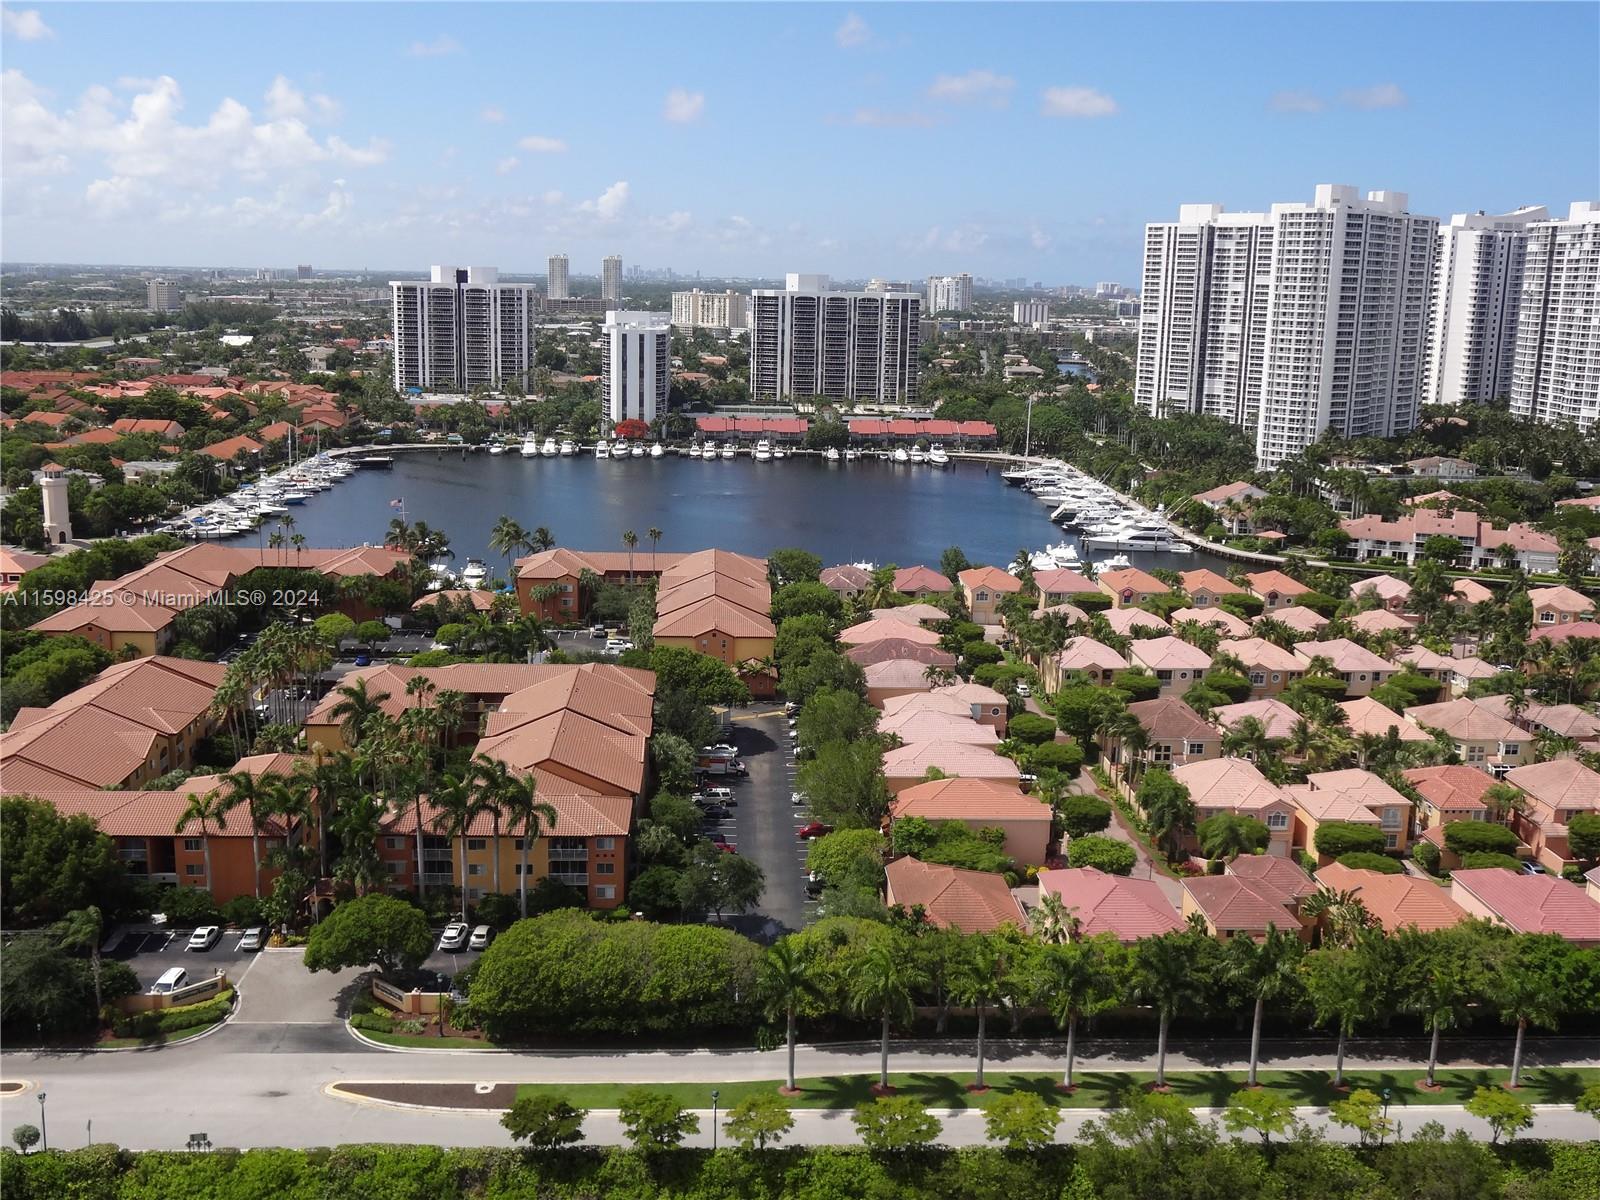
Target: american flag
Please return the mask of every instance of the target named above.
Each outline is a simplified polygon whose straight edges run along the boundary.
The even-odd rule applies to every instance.
[[[396,509],[400,509],[404,507],[403,499],[392,499],[388,502],[390,507]]]

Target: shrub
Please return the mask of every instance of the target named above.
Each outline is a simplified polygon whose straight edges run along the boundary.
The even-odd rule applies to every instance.
[[[1094,867],[1108,874],[1125,876],[1130,874],[1138,858],[1132,846],[1111,838],[1093,835],[1072,839],[1068,849],[1068,863],[1073,868]]]
[[[1025,712],[1011,718],[1007,727],[1007,737],[1035,746],[1052,742],[1056,732],[1056,723],[1049,718]]]
[[[1241,703],[1249,699],[1253,687],[1247,678],[1232,671],[1214,671],[1207,674],[1203,681],[1206,688],[1223,694],[1232,703]]]
[[[1502,868],[1515,871],[1520,869],[1520,862],[1514,856],[1492,852],[1478,851],[1462,855],[1462,869],[1470,869]]]
[[[535,1151],[545,1151],[580,1142],[583,1136],[582,1124],[588,1110],[576,1108],[558,1096],[542,1095],[519,1097],[500,1120],[516,1141],[526,1141]]]
[[[1430,841],[1423,840],[1415,843],[1412,848],[1412,858],[1428,872],[1437,875],[1440,868],[1441,855],[1439,849]]]
[[[1600,813],[1580,813],[1573,814],[1568,823],[1569,845],[1575,857],[1586,862],[1600,859]]]
[[[1107,829],[1111,819],[1112,810],[1110,805],[1097,797],[1088,795],[1068,795],[1057,807],[1056,814],[1064,833],[1075,839]]]
[[[216,923],[220,918],[220,910],[209,892],[202,888],[184,887],[172,887],[162,892],[157,901],[159,911],[166,915],[168,928]]]
[[[519,900],[516,895],[501,893],[488,893],[481,898],[475,907],[475,918],[478,922],[499,929],[507,928],[519,918]],[[529,890],[530,912],[534,898],[533,888]]]
[[[1314,837],[1315,848],[1319,854],[1338,859],[1347,854],[1358,852],[1381,854],[1385,847],[1385,837],[1380,828],[1340,821],[1327,821],[1319,826]]]
[[[853,1120],[862,1143],[872,1153],[890,1153],[926,1147],[936,1141],[942,1130],[942,1123],[932,1115],[921,1101],[912,1096],[882,1096],[857,1106],[854,1111]]]
[[[1447,847],[1453,852],[1462,856],[1475,852],[1486,852],[1504,855],[1510,855],[1520,843],[1516,835],[1508,827],[1481,821],[1456,821],[1445,826],[1444,839]]]
[[[213,1023],[225,1017],[230,1010],[233,994],[230,990],[224,990],[220,995],[210,1000],[194,1004],[119,1016],[113,1023],[114,1032],[119,1036],[144,1038],[168,1034]]]
[[[1113,687],[1128,694],[1129,702],[1136,702],[1154,699],[1160,695],[1160,683],[1156,676],[1146,671],[1131,669],[1114,672]]]
[[[349,1019],[350,1025],[357,1029],[379,1032],[393,1032],[395,1024],[395,1017],[392,1011],[377,1009],[369,1011],[353,1013]]]
[[[1403,874],[1403,867],[1401,863],[1385,855],[1363,851],[1358,851],[1341,855],[1337,860],[1339,865],[1354,869],[1370,870],[1386,874]]]
[[[225,923],[236,928],[250,927],[261,924],[263,919],[260,900],[253,896],[240,895],[227,902],[221,909],[221,914]]]
[[[1059,770],[1070,778],[1076,778],[1080,772],[1084,759],[1084,752],[1081,746],[1073,743],[1062,743],[1051,741],[1034,747],[1026,756],[1029,767],[1035,773],[1045,770]]]

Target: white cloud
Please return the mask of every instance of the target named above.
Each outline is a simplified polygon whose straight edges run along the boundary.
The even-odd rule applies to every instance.
[[[939,75],[928,90],[929,96],[935,99],[959,103],[980,102],[996,107],[1002,107],[1009,103],[1010,92],[1016,87],[1014,78],[984,69],[973,69],[961,75]]]
[[[1340,100],[1346,105],[1364,110],[1390,109],[1404,107],[1409,103],[1408,98],[1399,85],[1389,82],[1356,89],[1348,89],[1341,93]]]
[[[27,42],[54,38],[54,32],[44,21],[38,10],[18,10],[4,7],[0,12],[0,26],[6,35]]]
[[[831,116],[827,118],[828,124],[849,125],[885,128],[924,128],[933,126],[937,123],[931,116],[913,111],[894,111],[865,107],[843,116]]]
[[[266,92],[266,115],[271,120],[310,119],[326,122],[337,120],[340,114],[340,106],[328,96],[321,94],[306,95],[298,89],[283,75],[277,75]],[[151,81],[143,81],[147,90]]]
[[[1042,95],[1041,111],[1044,116],[1071,118],[1094,118],[1112,115],[1118,112],[1118,105],[1112,97],[1093,88],[1054,86],[1045,89]]]
[[[517,168],[520,163],[520,159],[515,156],[507,156],[498,161],[495,168],[496,173],[500,175],[504,175],[508,174]]]
[[[617,181],[607,188],[596,199],[582,201],[577,207],[579,212],[593,214],[603,221],[612,221],[621,216],[627,205],[630,189],[627,181]]]
[[[1048,234],[1037,226],[1033,226],[1030,230],[1029,241],[1031,248],[1037,251],[1047,251],[1052,247],[1054,239]]]
[[[464,49],[457,40],[448,34],[442,34],[430,41],[414,41],[408,49],[407,54],[412,57],[439,57],[461,53]]]
[[[1269,101],[1269,107],[1274,111],[1282,113],[1315,113],[1323,111],[1326,107],[1325,101],[1313,93],[1295,90],[1286,90],[1275,93]]]
[[[528,135],[519,140],[518,145],[522,150],[532,153],[560,153],[567,151],[567,144],[563,139],[540,135]]]
[[[666,96],[663,113],[665,119],[670,122],[685,123],[696,121],[702,116],[705,108],[705,95],[701,92],[691,92],[681,88],[673,88]]]
[[[564,199],[562,191],[552,189],[545,192],[542,197],[545,204],[552,207],[560,205]]]
[[[872,36],[870,28],[858,14],[851,11],[835,31],[834,36],[837,46],[846,49],[857,48],[869,42]]]
[[[484,107],[479,114],[481,120],[487,123],[499,124],[506,120],[505,112],[499,106],[490,105]]]

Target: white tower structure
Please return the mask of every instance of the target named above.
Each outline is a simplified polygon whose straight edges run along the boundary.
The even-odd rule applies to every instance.
[[[52,546],[64,545],[72,540],[72,531],[69,508],[68,481],[64,468],[55,463],[46,463],[42,469],[43,477],[41,483],[43,514],[43,528],[46,540]]]

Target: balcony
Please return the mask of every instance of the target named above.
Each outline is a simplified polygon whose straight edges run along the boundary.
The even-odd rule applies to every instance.
[[[572,862],[586,862],[588,858],[588,848],[560,848],[552,847],[548,853],[548,857],[551,862],[567,861]]]
[[[574,887],[586,887],[588,883],[587,873],[560,873],[552,872],[548,877],[559,883]]]

